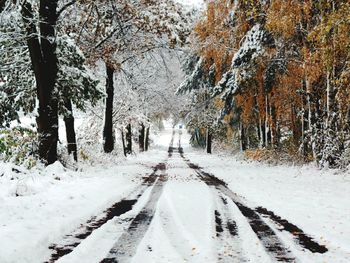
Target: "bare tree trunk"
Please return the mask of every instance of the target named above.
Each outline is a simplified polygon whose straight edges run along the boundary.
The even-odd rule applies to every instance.
[[[269,139],[268,141],[269,135],[269,114],[268,116],[269,112],[269,105],[268,94],[266,94],[265,97],[265,147],[268,147],[269,145]]]
[[[57,159],[58,125],[58,98],[54,93],[55,85],[57,80],[58,66],[58,62],[56,52],[56,44],[54,40],[56,36],[55,29],[57,18],[57,0],[40,0],[39,14],[40,20],[39,28],[40,32],[37,31],[37,27],[35,23],[33,11],[31,4],[27,2],[22,3],[22,15],[26,30],[27,36],[27,43],[36,80],[37,90],[37,95],[39,103],[37,122],[39,137],[39,157],[48,165],[54,163]]]
[[[121,130],[122,145],[123,147],[123,153],[126,158],[127,155],[125,142],[125,139],[123,130]]]
[[[275,105],[271,105],[270,107],[271,123],[271,143],[274,149],[275,148],[279,146],[278,128],[278,125],[276,113],[276,109]]]
[[[313,105],[313,97],[311,93],[311,91],[309,87],[309,82],[307,82],[307,101],[308,107],[307,105],[308,111],[307,113],[308,117],[308,129],[310,134],[311,148],[314,160],[318,159],[317,158],[317,152],[315,148],[315,132],[317,131],[317,127],[315,131],[314,123],[315,125],[315,111]],[[305,153],[307,153],[307,146],[305,141]],[[306,125],[307,124],[303,125],[306,126]]]
[[[298,144],[299,139],[298,134],[298,128],[296,118],[296,114],[295,107],[293,104],[291,107],[291,126],[293,138],[293,144],[297,146]]]
[[[125,134],[126,142],[126,154],[129,155],[127,154],[132,154],[132,133],[131,124],[128,124],[126,128],[126,136]]]
[[[77,150],[76,135],[74,125],[74,118],[72,108],[72,104],[70,99],[66,99],[65,104],[65,106],[68,112],[69,113],[64,116],[65,128],[66,126],[66,131],[68,154],[73,154],[74,160],[77,161]]]
[[[259,141],[259,148],[263,148],[264,146],[265,141],[264,138],[264,134],[263,129],[262,122],[260,114],[259,115],[259,121],[257,129]]]
[[[0,13],[2,13],[2,12],[5,8],[5,4],[7,0],[0,0]]]
[[[241,122],[240,124],[240,145],[241,151],[245,151],[247,149],[246,140],[244,125]]]
[[[209,127],[207,128],[206,139],[206,150],[208,154],[211,154],[212,152],[212,135]]]
[[[74,160],[78,162],[77,145],[77,141],[75,133],[74,124],[74,118],[73,114],[72,103],[70,99],[66,99],[65,104],[65,106],[68,112],[64,117],[63,119],[66,127],[66,132],[68,148],[68,154],[73,154]]]
[[[148,151],[149,147],[149,135],[150,129],[149,125],[146,129],[145,136],[145,151]]]
[[[114,149],[114,140],[115,142],[113,127],[113,112],[114,90],[114,68],[106,62],[106,92],[107,96],[106,100],[105,119],[103,134],[104,144],[104,150],[107,154],[108,153],[112,152]]]
[[[139,150],[140,152],[144,152],[145,150],[145,127],[143,123],[141,123],[139,131]]]

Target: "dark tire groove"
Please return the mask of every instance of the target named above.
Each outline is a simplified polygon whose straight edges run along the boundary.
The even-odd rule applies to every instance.
[[[232,221],[234,220],[229,220],[227,223],[227,228],[232,236],[238,236],[237,226],[236,222]]]
[[[229,197],[233,201],[240,211],[246,218],[252,229],[255,233],[268,253],[279,262],[295,262],[295,258],[289,249],[285,247],[279,239],[274,231],[260,218],[259,214],[252,209],[242,204],[238,199],[234,193],[230,190],[225,182],[219,179],[213,175],[202,170],[202,168],[186,159],[183,153],[183,150],[180,146],[179,151],[181,155],[186,162],[189,167],[195,170],[200,179],[208,185],[215,188],[225,195]],[[230,227],[233,234],[237,234],[236,227],[233,223]]]
[[[216,231],[216,236],[220,236],[223,231],[224,231],[223,227],[223,223],[221,217],[221,215],[218,210],[215,210],[215,215]]]
[[[162,162],[153,167],[153,172],[149,175],[143,178],[142,187],[138,194],[136,199],[124,199],[114,204],[103,212],[101,215],[92,217],[92,218],[83,224],[77,229],[70,234],[66,235],[63,239],[65,245],[55,244],[49,245],[49,249],[52,250],[52,253],[49,260],[44,263],[51,263],[55,262],[59,259],[69,254],[88,237],[96,230],[102,226],[115,217],[118,217],[132,210],[133,207],[146,190],[149,187],[153,185],[158,177],[156,174],[159,171],[164,171],[166,167],[166,164]]]
[[[311,238],[311,237],[304,233],[304,231],[295,225],[291,223],[263,207],[259,207],[254,210],[244,205],[235,198],[237,195],[231,191],[228,187],[227,183],[211,174],[205,172],[202,168],[195,164],[191,163],[190,160],[185,158],[183,149],[181,146],[181,142],[180,140],[179,151],[180,155],[186,162],[190,168],[194,169],[202,180],[208,185],[215,187],[223,192],[228,192],[232,200],[237,206],[241,212],[248,220],[252,228],[259,238],[261,240],[263,237],[264,232],[269,236],[275,236],[277,237],[273,230],[260,218],[259,214],[269,217],[271,220],[282,227],[281,231],[286,231],[292,234],[294,238],[301,247],[308,250],[313,253],[325,253],[329,250],[325,246],[318,243]],[[280,251],[280,245],[276,244],[276,245],[272,247],[268,247],[269,251],[273,250]],[[223,197],[224,204],[228,202],[224,198]],[[231,227],[233,230],[234,228],[232,225]],[[289,252],[286,248],[285,250]]]
[[[235,221],[229,218],[226,223],[226,226],[228,230],[232,237],[233,236],[238,236],[238,232],[237,225]],[[224,206],[226,207],[228,204],[227,199],[223,197],[221,197],[221,200]],[[226,209],[228,209],[227,207]]]
[[[238,234],[236,222],[234,221],[233,216],[228,206],[227,198],[220,191],[215,188],[211,188],[211,191],[216,200],[216,207],[214,211],[215,226],[216,238],[217,262],[220,263],[243,262],[247,262],[242,250],[241,241]]]
[[[276,234],[263,220],[259,215],[260,214],[268,217],[278,225],[282,226],[281,231],[287,231],[293,235],[293,237],[301,247],[308,250],[313,253],[325,253],[329,250],[324,246],[319,244],[306,234],[298,227],[263,207],[259,207],[255,209],[252,209],[242,204],[238,199],[237,195],[230,190],[225,182],[210,174],[202,170],[202,168],[197,165],[192,163],[182,155],[189,167],[195,170],[199,176],[207,185],[212,186],[218,189],[229,196],[239,209],[243,215],[247,218],[250,225],[267,250],[268,251],[275,256],[278,261],[289,262],[294,262],[295,258],[291,257],[290,252],[287,248],[285,248],[279,240]],[[232,225],[231,230],[236,229]],[[237,232],[233,231],[231,232],[235,233]]]
[[[156,205],[161,195],[164,185],[167,180],[167,175],[165,174],[166,168],[166,163],[161,163],[155,167],[154,176],[155,183],[151,191],[150,198],[140,212],[134,218],[126,231],[122,234],[114,245],[111,249],[106,257],[99,262],[102,263],[118,263],[128,262],[134,254],[136,250],[138,245],[144,236],[148,229],[154,216],[156,208]],[[175,131],[173,131],[172,136],[168,150],[168,158],[172,158],[173,152],[178,149],[173,146]],[[162,171],[162,175],[155,175],[158,170]]]
[[[255,209],[255,211],[262,215],[266,216],[269,218],[278,225],[282,227],[281,231],[285,230],[286,231],[292,234],[293,236],[300,245],[304,248],[314,253],[318,253],[322,254],[327,252],[328,250],[325,246],[321,245],[316,242],[309,236],[304,233],[302,229],[284,219],[263,207],[259,207]]]
[[[121,263],[126,262],[135,254],[137,247],[147,231],[153,219],[156,209],[156,205],[161,195],[163,189],[164,183],[167,179],[165,175],[161,175],[156,182],[151,192],[149,199],[143,208],[136,216],[132,221],[127,230],[120,236],[118,240],[112,248],[106,258],[100,261],[102,263],[106,263],[117,262]]]

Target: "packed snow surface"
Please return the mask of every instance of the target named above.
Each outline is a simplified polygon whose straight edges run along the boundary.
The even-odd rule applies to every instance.
[[[350,178],[348,174],[319,170],[310,166],[304,167],[270,166],[240,161],[231,156],[209,155],[190,147],[188,134],[177,125],[174,130],[169,121],[164,131],[152,137],[155,142],[151,151],[119,160],[112,164],[89,167],[80,167],[79,171],[71,171],[56,163],[48,167],[27,171],[9,164],[0,163],[0,263],[46,262],[54,253],[53,245],[74,244],[70,253],[57,258],[57,262],[108,262],[103,260],[113,258],[119,262],[149,263],[154,262],[191,262],[195,263],[212,262],[277,262],[280,255],[275,251],[266,249],[275,241],[284,249],[285,262],[350,262]],[[318,253],[301,246],[296,239],[300,233],[292,233],[285,231],[270,218],[254,212],[257,207],[263,207],[298,227],[316,243],[327,248],[327,252]],[[106,210],[122,200],[133,201],[134,205],[119,215],[95,225],[94,229],[78,239],[72,234],[94,220],[98,221]],[[272,230],[268,237],[261,237],[253,231],[253,222],[244,210],[258,216],[264,227]],[[228,184],[223,185],[209,176],[212,175]]]

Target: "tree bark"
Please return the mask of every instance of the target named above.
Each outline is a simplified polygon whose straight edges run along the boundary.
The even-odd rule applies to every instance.
[[[65,104],[65,106],[68,112],[64,117],[64,120],[66,129],[66,133],[68,153],[69,155],[73,154],[73,157],[76,162],[78,160],[77,155],[77,148],[76,135],[74,125],[74,118],[73,113],[71,100],[70,99],[66,99]]]
[[[126,150],[126,154],[129,155],[127,154],[132,154],[132,133],[131,124],[128,124],[126,128],[126,148],[125,146]]]
[[[268,94],[266,94],[265,97],[265,129],[264,127],[265,133],[265,147],[268,147],[269,145],[269,103]]]
[[[296,118],[296,112],[295,107],[293,104],[291,107],[291,125],[293,140],[293,144],[296,146],[298,146],[299,142],[299,137],[298,135],[299,131]]]
[[[148,127],[146,128],[145,137],[145,151],[148,151],[149,147],[149,137],[150,127]]]
[[[212,152],[212,135],[209,127],[207,128],[206,143],[206,150],[208,154],[211,154]]]
[[[241,151],[245,151],[247,148],[246,141],[245,130],[243,125],[241,122],[240,127],[240,137]]]
[[[5,6],[6,0],[0,0],[0,13],[2,13],[5,8]]]
[[[276,107],[273,105],[270,106],[271,125],[271,144],[273,148],[274,148],[278,147],[279,143],[278,132],[278,128],[276,112]]]
[[[105,116],[105,120],[103,132],[104,146],[103,144],[104,150],[104,152],[109,153],[113,151],[114,149],[114,143],[115,141],[113,129],[113,112],[114,90],[114,68],[106,62],[106,92],[107,96],[106,101]]]
[[[140,152],[144,152],[145,150],[145,127],[143,123],[141,123],[139,131],[139,150]]]
[[[127,155],[126,150],[125,139],[123,129],[121,132],[122,143],[124,156],[126,157]]]
[[[302,95],[301,120],[301,147],[302,155],[305,161],[307,158],[308,153],[307,150],[306,131],[306,125],[307,127],[306,119],[308,115],[306,115],[307,110],[306,109],[310,104],[309,102],[308,104],[306,97],[305,97],[307,93],[307,87],[308,83],[306,78],[302,81],[302,85],[303,91]]]
[[[39,101],[37,122],[39,137],[39,158],[44,161],[47,165],[54,163],[57,159],[58,125],[58,98],[54,93],[55,85],[57,80],[58,66],[58,62],[56,52],[56,44],[54,40],[56,36],[55,32],[55,28],[57,20],[57,0],[40,0],[39,14],[40,20],[39,28],[40,32],[37,31],[32,6],[26,1],[22,6],[22,15],[26,30],[27,36],[27,43],[36,80],[38,101]]]

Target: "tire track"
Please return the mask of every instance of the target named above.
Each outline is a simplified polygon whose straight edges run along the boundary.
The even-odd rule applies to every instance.
[[[329,250],[323,245],[319,244],[315,241],[300,228],[263,207],[259,207],[252,209],[244,205],[238,196],[230,190],[225,182],[215,177],[214,175],[204,172],[202,168],[195,164],[191,163],[191,161],[184,156],[184,152],[181,146],[181,136],[179,142],[179,152],[182,157],[190,168],[194,169],[199,177],[208,185],[212,186],[228,196],[237,206],[241,212],[251,223],[252,228],[259,238],[265,231],[270,236],[275,236],[277,237],[273,230],[262,220],[261,216],[269,218],[275,225],[279,226],[278,231],[286,231],[293,235],[293,237],[298,244],[303,248],[308,250],[313,253],[318,253],[322,254],[327,252]],[[274,250],[273,247],[268,247],[267,250]],[[280,250],[279,245],[275,249]]]
[[[131,194],[126,198],[116,203],[104,211],[101,215],[93,217],[74,231],[63,238],[60,243],[50,245],[49,248],[52,252],[49,260],[44,263],[52,263],[69,254],[79,245],[95,231],[112,219],[128,212],[132,210],[133,207],[148,188],[153,186],[153,188],[159,188],[157,181],[164,181],[165,176],[158,176],[157,174],[160,170],[163,175],[166,169],[166,162],[161,162],[153,167],[153,172],[149,175],[143,178],[142,184]],[[169,154],[168,158],[170,157],[173,150],[173,146],[175,131],[173,131],[169,147]],[[144,216],[140,212],[133,221],[135,225]]]
[[[284,246],[284,245],[277,236],[273,229],[266,224],[262,217],[268,217],[273,222],[279,226],[278,231],[286,231],[292,234],[295,241],[298,244],[303,248],[308,250],[313,253],[325,253],[329,250],[324,246],[319,244],[306,234],[299,228],[293,224],[269,211],[266,208],[260,207],[253,209],[243,204],[239,197],[228,188],[227,184],[213,175],[205,172],[198,165],[191,163],[189,159],[185,158],[182,147],[179,151],[189,167],[195,170],[198,176],[209,186],[215,188],[228,197],[233,201],[240,211],[247,219],[252,229],[264,246],[267,253],[278,261],[283,262],[295,262],[296,260],[289,249]]]
[[[244,258],[242,252],[241,241],[238,235],[237,224],[232,218],[229,208],[227,207],[228,203],[226,197],[222,196],[220,192],[215,189],[211,189],[217,204],[214,213],[217,244],[217,253],[218,263],[244,262],[248,262]]]
[[[140,212],[132,219],[131,223],[128,228],[119,238],[106,257],[99,262],[102,263],[110,263],[114,262],[117,263],[129,262],[131,257],[134,255],[139,244],[146,233],[152,221],[156,211],[156,206],[159,199],[162,193],[164,186],[168,179],[166,172],[166,164],[164,163],[158,167],[162,172],[162,174],[156,176],[156,181],[151,191],[149,200],[147,202]],[[173,130],[172,136],[168,150],[168,158],[172,158],[173,152],[177,149],[173,147],[175,131]]]
[[[156,181],[157,177],[157,172],[165,170],[165,163],[160,163],[153,167],[153,172],[148,176],[144,177],[141,185],[132,193],[126,198],[114,204],[103,212],[102,214],[93,217],[85,223],[71,233],[63,237],[60,243],[50,245],[49,248],[52,252],[49,260],[44,263],[51,263],[55,262],[59,259],[69,254],[79,245],[95,231],[101,227],[113,218],[118,217],[130,211],[139,199],[144,193],[146,189],[154,185]]]
[[[325,246],[321,245],[314,241],[311,237],[304,233],[302,229],[284,219],[263,207],[258,207],[254,210],[264,217],[271,219],[274,224],[278,226],[280,231],[286,231],[293,235],[294,239],[304,248],[305,248],[314,253],[318,253],[322,254],[327,252],[328,250]]]
[[[135,254],[137,247],[147,231],[156,211],[156,206],[159,199],[162,193],[164,185],[167,180],[167,176],[163,174],[158,177],[158,178],[150,193],[150,198],[140,212],[136,216],[132,221],[130,225],[126,231],[122,234],[116,243],[112,248],[107,256],[100,263],[106,263],[117,262],[121,263],[125,262],[129,262],[131,257]]]
[[[231,191],[228,187],[226,183],[217,178],[213,175],[205,172],[202,168],[197,165],[192,163],[189,159],[185,158],[183,149],[181,146],[181,137],[179,143],[179,148],[178,150],[181,156],[190,168],[194,170],[197,174],[200,179],[210,187],[217,190],[224,195],[230,198],[235,204],[247,220],[250,226],[257,236],[262,244],[265,248],[266,252],[273,258],[280,262],[295,262],[296,260],[289,249],[285,247],[283,243],[279,239],[275,233],[262,219],[257,212],[250,208],[244,205],[239,199],[236,194]],[[235,224],[231,224],[231,228],[234,233],[235,231]]]
[[[247,220],[250,226],[257,236],[264,247],[266,251],[271,257],[280,262],[295,262],[296,260],[289,249],[285,247],[283,243],[279,239],[275,233],[262,219],[254,210],[244,205],[234,193],[227,187],[226,183],[211,175],[201,170],[201,168],[194,164],[190,162],[186,159],[188,166],[196,171],[198,177],[210,187],[216,189],[223,194],[231,199],[241,212]],[[232,223],[230,227],[233,234],[236,232],[236,226]]]

